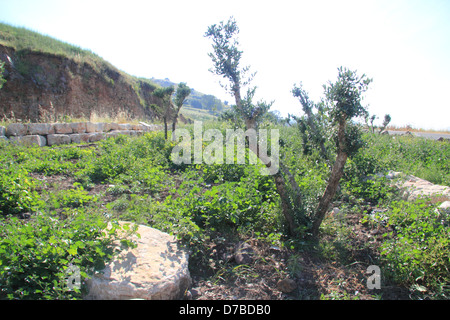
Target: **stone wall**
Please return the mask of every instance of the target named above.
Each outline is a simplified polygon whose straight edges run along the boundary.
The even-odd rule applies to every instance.
[[[79,122],[77,123],[12,123],[5,127],[0,126],[0,140],[5,140],[14,143],[21,143],[27,145],[50,146],[55,145],[88,142],[95,142],[109,137],[113,137],[122,134],[133,136],[140,135],[146,132],[160,130],[162,126],[151,124],[142,123],[138,124],[97,123],[87,122]]]

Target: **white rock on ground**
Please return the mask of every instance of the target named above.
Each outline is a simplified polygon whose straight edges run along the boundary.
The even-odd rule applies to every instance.
[[[450,187],[446,186],[436,185],[426,180],[410,175],[406,177],[406,180],[401,180],[397,182],[397,186],[403,190],[403,197],[405,200],[412,201],[420,197],[429,197],[433,202],[444,201],[450,200]]]
[[[174,237],[155,229],[140,225],[137,231],[140,235],[140,239],[134,235],[133,239],[138,243],[136,248],[122,251],[118,257],[106,265],[105,269],[87,282],[89,294],[84,299],[89,300],[126,300],[131,299],[166,300],[181,299],[191,284],[191,280],[188,268],[188,253],[180,247]]]
[[[450,201],[446,201],[442,203],[438,208],[439,211],[448,215],[450,215]]]

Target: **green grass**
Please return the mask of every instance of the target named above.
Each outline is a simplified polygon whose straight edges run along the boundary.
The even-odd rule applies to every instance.
[[[209,111],[200,109],[185,107],[183,106],[181,110],[180,109],[180,113],[189,118],[195,120],[202,121],[206,121],[213,120],[217,119],[217,116],[212,115]]]
[[[91,51],[53,38],[22,27],[15,27],[4,23],[0,23],[0,43],[1,45],[13,48],[18,56],[25,55],[30,52],[35,52],[59,56],[70,59],[81,65],[86,64],[90,65],[94,71],[103,76],[105,80],[114,85],[115,81],[110,76],[111,72],[119,74],[124,82],[132,87],[141,101],[141,105],[145,106],[145,101],[142,97],[144,88],[152,91],[159,86],[149,79],[134,77],[116,68],[110,63]],[[21,59],[16,62],[16,68],[21,74],[25,75],[32,71],[34,66],[30,65],[26,59]]]
[[[113,66],[91,51],[79,47],[62,41],[57,40],[49,36],[43,35],[37,32],[32,31],[22,27],[14,27],[0,22],[0,44],[14,48],[18,52],[31,51],[51,54],[66,57],[82,63],[88,63],[93,66],[97,70],[101,70],[105,68],[105,66],[109,68],[114,68]]]

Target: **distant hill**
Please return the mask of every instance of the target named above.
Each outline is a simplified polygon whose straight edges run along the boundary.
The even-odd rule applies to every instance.
[[[213,95],[205,94],[195,90],[196,89],[191,89],[191,93],[188,98],[185,102],[181,111],[185,115],[190,118],[197,120],[206,120],[215,118],[223,112],[229,108],[229,106],[225,105],[222,101]],[[174,86],[176,87],[178,84],[171,81],[168,78],[164,79],[159,79],[151,78],[150,80],[155,83],[163,87]],[[189,86],[189,82],[185,84]]]

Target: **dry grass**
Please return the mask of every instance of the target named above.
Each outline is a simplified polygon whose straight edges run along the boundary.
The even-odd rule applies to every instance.
[[[404,131],[429,133],[433,133],[450,134],[450,130],[435,130],[431,129],[415,128],[411,126],[407,125],[405,126],[388,126],[386,129],[386,130],[391,131]]]

